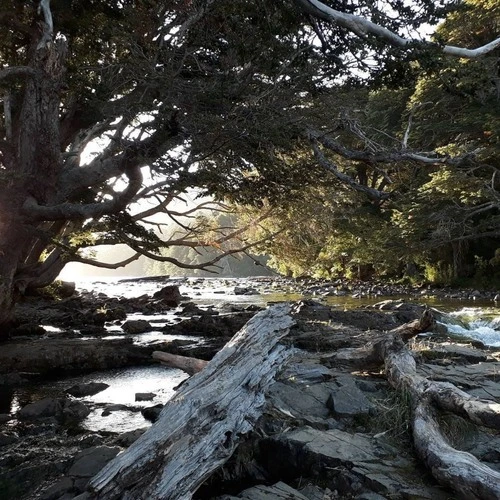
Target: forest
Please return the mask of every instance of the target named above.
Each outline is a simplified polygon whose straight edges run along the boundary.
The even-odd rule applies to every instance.
[[[250,251],[270,257],[268,264],[283,275],[387,280],[496,287],[500,276],[499,118],[500,86],[498,65],[500,8],[495,0],[385,2],[253,1],[63,1],[19,2],[8,0],[0,8],[0,85],[2,89],[0,162],[0,323],[8,324],[18,297],[51,283],[69,261],[116,269],[143,256],[183,268],[217,270],[217,262],[227,255]],[[106,263],[95,260],[96,247],[124,243],[131,251],[121,262]],[[178,209],[185,192],[196,192],[202,200],[197,206]],[[191,249],[207,257],[186,263],[183,249]],[[177,223],[177,231],[168,230],[168,222]]]
[[[500,498],[500,351],[498,307],[500,298],[500,6],[498,0],[71,0],[2,0],[0,7],[0,469],[0,498],[104,500],[283,498],[298,500]],[[158,276],[94,282],[90,291],[70,281],[51,288],[69,262],[113,270],[150,258],[150,273]],[[271,275],[237,279],[230,259],[239,259],[248,276],[259,266]],[[127,248],[116,262],[98,257],[100,247]],[[218,279],[177,276],[177,271],[219,273]],[[445,298],[461,311],[431,308]]]

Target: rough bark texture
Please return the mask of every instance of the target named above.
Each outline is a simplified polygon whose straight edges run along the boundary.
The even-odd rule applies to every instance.
[[[157,423],[127,450],[104,468],[90,483],[94,499],[189,499],[203,481],[231,456],[240,437],[251,430],[261,413],[265,400],[265,392],[272,382],[276,373],[291,354],[291,349],[279,344],[279,340],[286,335],[293,321],[288,314],[290,309],[288,305],[278,305],[261,312],[248,322],[202,371],[193,376],[181,387],[176,395],[164,408]]]

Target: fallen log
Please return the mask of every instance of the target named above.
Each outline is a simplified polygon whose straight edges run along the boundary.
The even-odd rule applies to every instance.
[[[152,354],[153,359],[155,359],[159,361],[163,364],[170,367],[177,368],[184,371],[190,375],[192,375],[200,371],[208,365],[208,361],[190,357],[177,355],[161,351],[154,351]]]
[[[420,320],[411,322],[390,331],[371,345],[358,349],[345,349],[332,358],[342,362],[351,362],[358,365],[368,362],[384,364],[388,382],[397,390],[405,390],[410,396],[412,407],[412,420],[413,438],[416,451],[438,482],[455,490],[461,498],[474,499],[500,499],[500,473],[482,463],[471,454],[454,449],[441,434],[438,424],[433,416],[436,408],[452,412],[467,418],[476,424],[500,430],[500,404],[493,401],[479,399],[461,390],[449,382],[432,381],[418,374],[416,359],[404,342],[427,328],[433,321],[427,309]]]
[[[142,499],[190,499],[195,491],[212,472],[225,463],[234,451],[241,436],[249,432],[260,416],[265,402],[265,393],[273,381],[276,374],[293,353],[293,349],[278,343],[285,336],[294,322],[289,315],[290,307],[282,304],[271,307],[252,318],[201,371],[195,374],[182,385],[176,394],[165,406],[157,422],[130,447],[106,466],[90,482],[91,498],[135,500]]]

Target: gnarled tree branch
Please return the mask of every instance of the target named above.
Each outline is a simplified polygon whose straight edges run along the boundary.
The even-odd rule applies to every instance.
[[[330,23],[338,25],[352,32],[362,38],[366,38],[369,34],[385,41],[390,45],[404,49],[408,49],[416,46],[441,49],[442,53],[450,56],[462,58],[472,59],[481,57],[500,47],[500,37],[494,40],[485,45],[474,49],[470,49],[447,45],[440,46],[435,43],[412,39],[405,38],[363,17],[351,14],[341,12],[330,7],[318,0],[294,0],[303,10],[312,15]]]

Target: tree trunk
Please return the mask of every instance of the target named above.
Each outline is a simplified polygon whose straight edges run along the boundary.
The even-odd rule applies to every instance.
[[[265,401],[265,393],[277,373],[293,351],[277,342],[288,333],[293,321],[289,315],[290,306],[281,304],[272,307],[258,314],[245,325],[208,364],[203,370],[193,376],[181,386],[174,398],[167,403],[155,425],[150,429],[125,452],[116,458],[91,480],[90,487],[95,499],[170,499],[189,499],[206,478],[216,469],[226,462],[234,451],[241,436],[249,432],[261,414]]]

